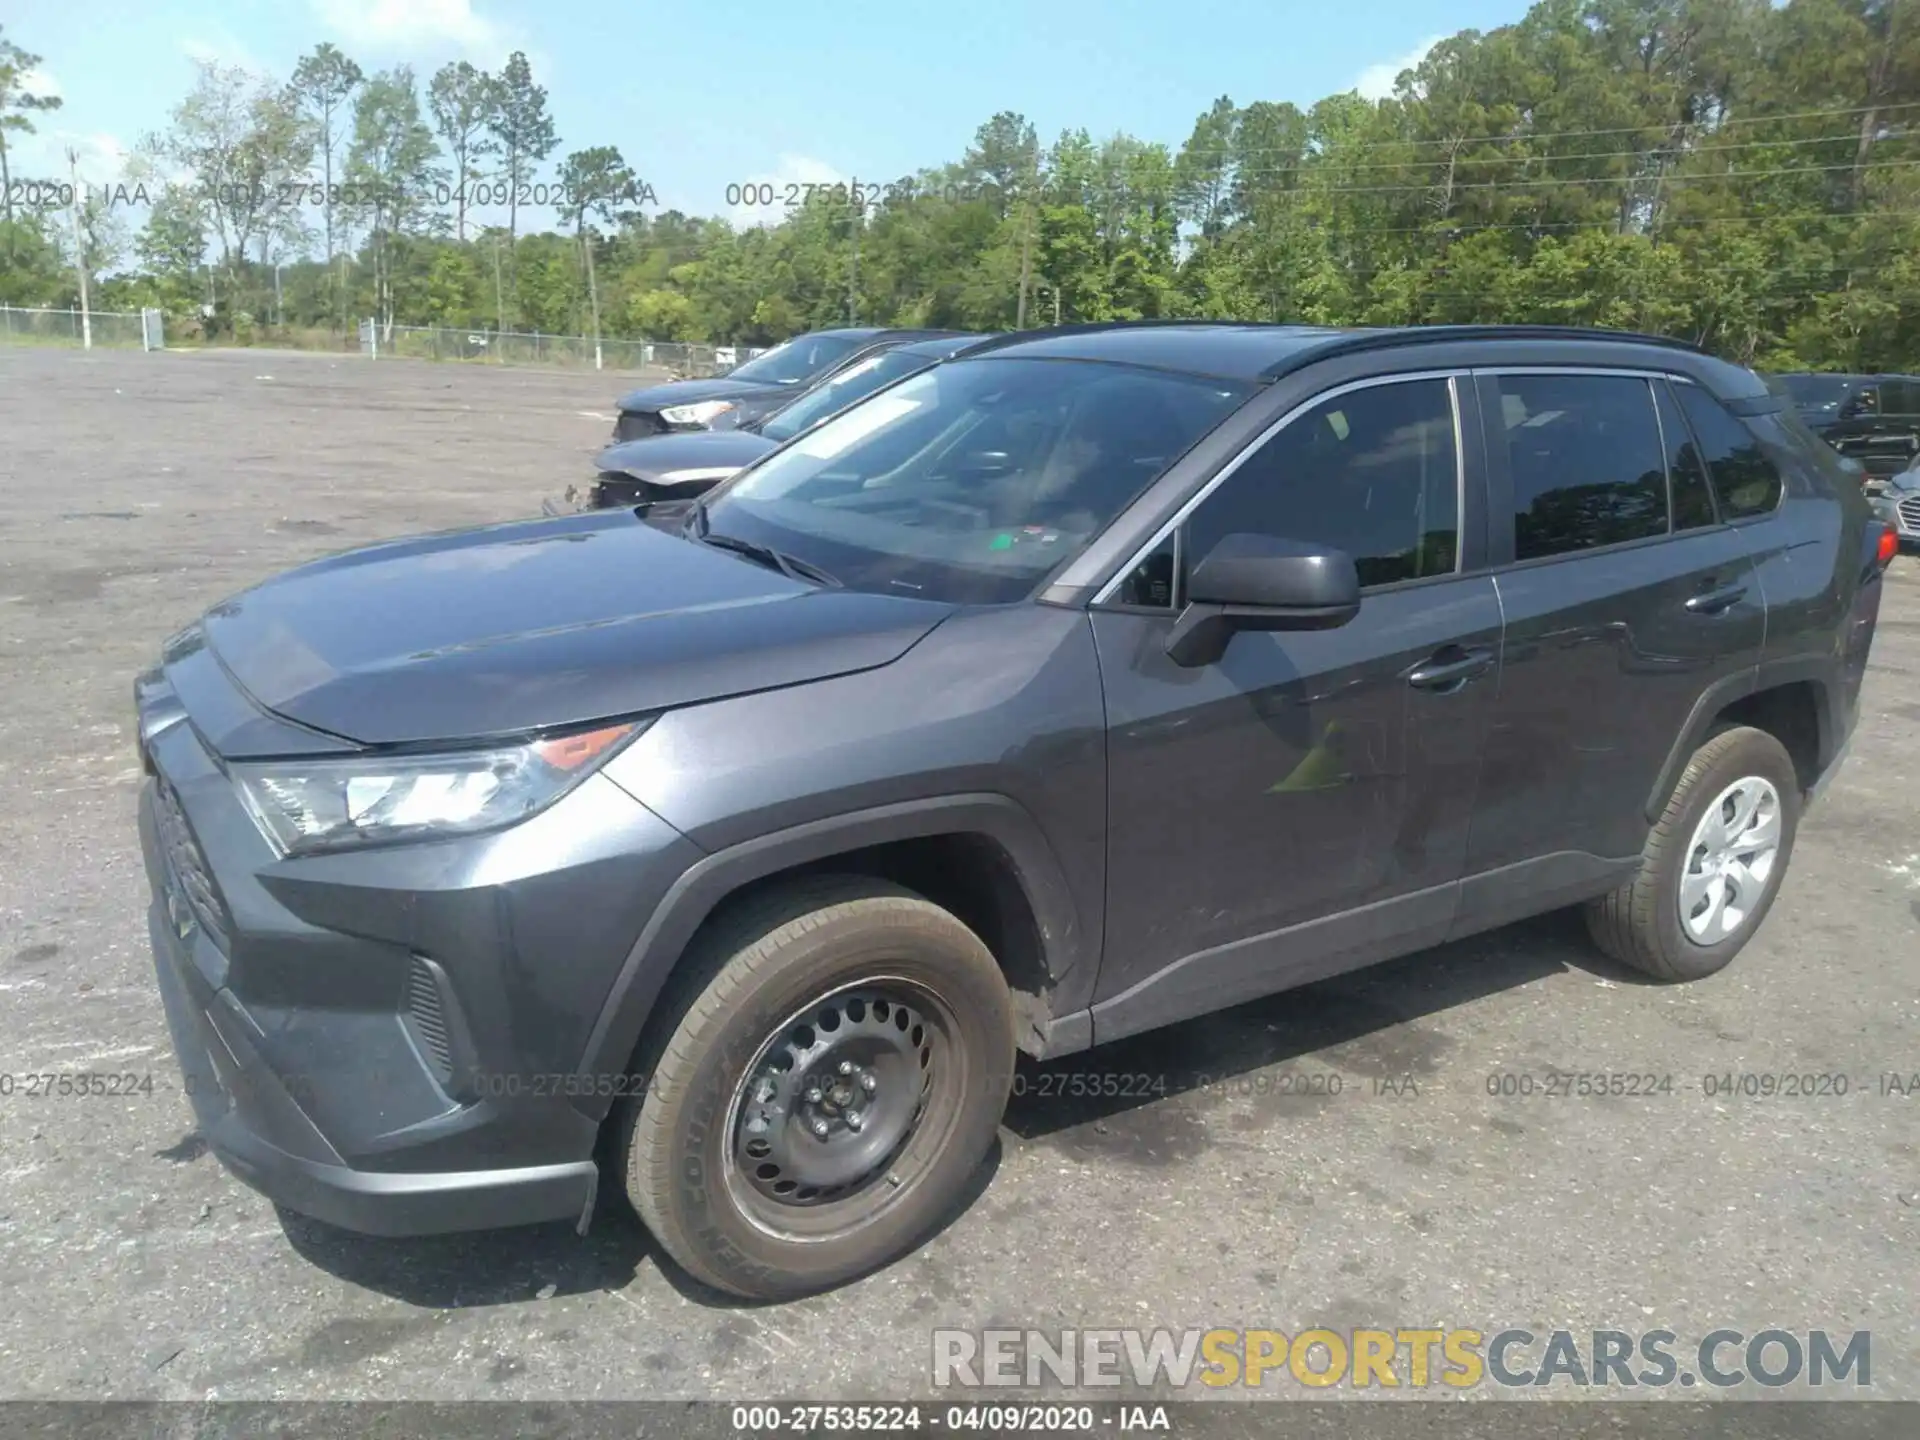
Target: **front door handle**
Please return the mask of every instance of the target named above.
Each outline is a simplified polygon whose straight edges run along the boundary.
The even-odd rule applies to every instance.
[[[1426,690],[1445,691],[1456,689],[1490,669],[1494,660],[1493,651],[1485,649],[1462,649],[1450,646],[1443,649],[1408,674],[1407,681],[1413,687]]]
[[[1688,610],[1696,614],[1717,615],[1731,608],[1745,598],[1749,588],[1744,584],[1737,584],[1719,589],[1707,591],[1689,598],[1685,603]]]

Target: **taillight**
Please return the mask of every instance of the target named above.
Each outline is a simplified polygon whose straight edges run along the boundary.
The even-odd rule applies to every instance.
[[[1894,526],[1885,521],[1876,518],[1866,521],[1861,557],[1864,578],[1870,578],[1886,569],[1899,551],[1899,536]]]

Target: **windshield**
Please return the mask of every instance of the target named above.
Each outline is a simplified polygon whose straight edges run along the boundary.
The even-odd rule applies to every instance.
[[[727,377],[772,385],[793,385],[811,381],[845,358],[866,341],[866,337],[823,335],[801,335],[778,346],[730,371]]]
[[[1223,381],[1095,362],[998,358],[940,364],[852,406],[791,443],[715,495],[708,516],[711,530],[753,540],[817,566],[851,588],[965,603],[1005,603],[1021,599],[1045,576],[1077,551],[1192,444],[1245,399],[1248,388]]]
[[[1853,381],[1847,376],[1816,374],[1795,374],[1777,377],[1777,388],[1783,390],[1795,407],[1804,413],[1836,413],[1852,393]]]
[[[767,419],[759,429],[765,437],[783,442],[867,395],[934,363],[933,357],[894,350],[867,358],[835,374]]]

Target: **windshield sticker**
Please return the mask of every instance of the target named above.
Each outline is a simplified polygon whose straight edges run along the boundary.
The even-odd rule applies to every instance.
[[[988,549],[995,551],[1004,551],[1012,549],[1021,544],[1030,543],[1049,545],[1057,543],[1061,537],[1059,531],[1044,526],[1030,525],[1015,530],[998,533],[989,542]]]

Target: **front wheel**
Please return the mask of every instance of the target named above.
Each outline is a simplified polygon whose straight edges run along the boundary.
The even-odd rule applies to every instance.
[[[903,889],[857,877],[807,881],[751,902],[715,927],[689,959],[694,992],[653,1060],[644,1096],[627,1114],[621,1156],[629,1199],[655,1238],[693,1276],[717,1288],[753,1299],[789,1298],[828,1289],[910,1251],[940,1220],[990,1147],[1012,1079],[1014,1030],[1009,993],[998,966],[980,939],[951,913]]]
[[[1792,852],[1801,806],[1801,792],[1793,762],[1776,737],[1751,727],[1734,727],[1713,736],[1690,759],[1661,818],[1647,839],[1640,871],[1628,885],[1587,905],[1587,919],[1593,939],[1608,956],[1666,982],[1699,979],[1725,968],[1755,932],[1776,897]]]

